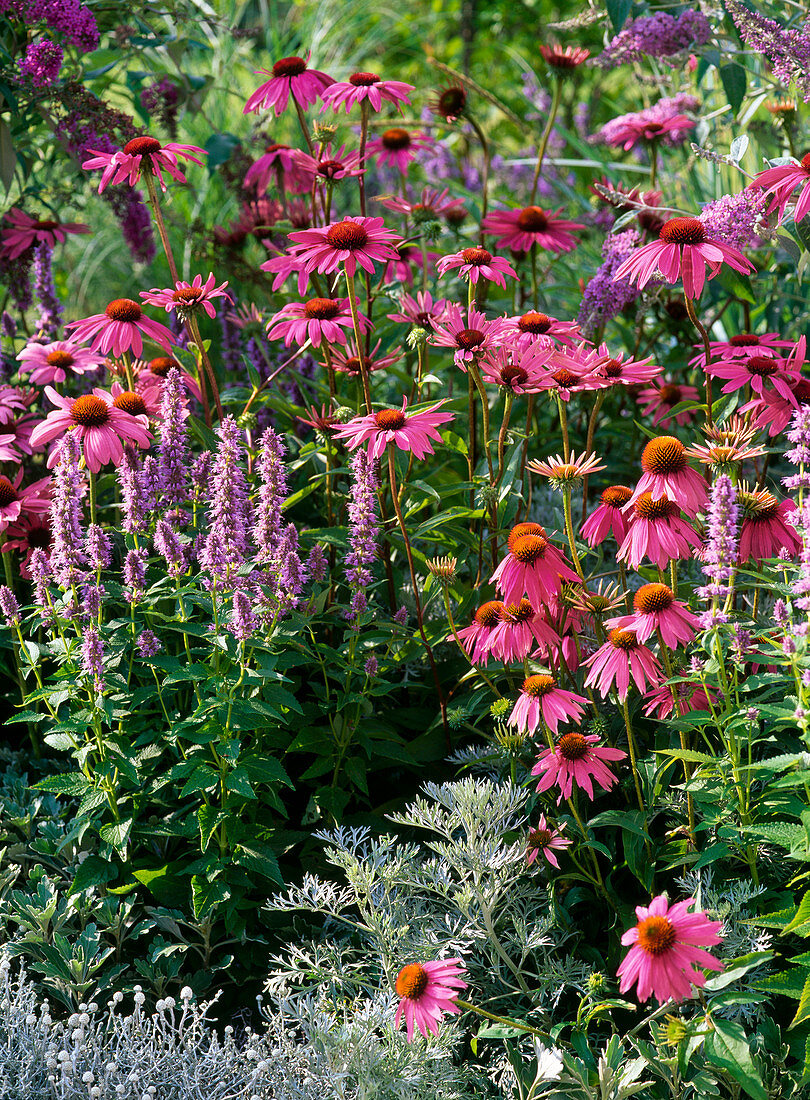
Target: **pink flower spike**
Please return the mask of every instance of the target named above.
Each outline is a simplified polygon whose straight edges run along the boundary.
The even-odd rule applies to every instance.
[[[299,231],[289,234],[289,239],[301,247],[296,250],[307,274],[316,271],[321,274],[332,274],[343,262],[348,276],[353,276],[358,266],[373,275],[375,262],[383,262],[396,257],[394,243],[401,240],[395,233],[384,228],[383,218],[347,217],[341,221],[322,228]]]
[[[38,220],[33,218],[18,207],[13,207],[4,215],[2,234],[0,241],[0,252],[9,259],[15,259],[34,246],[46,243],[52,250],[57,243],[62,243],[68,234],[87,234],[91,232],[90,226],[83,223],[61,223],[55,220]]]
[[[407,398],[403,397],[402,409],[383,409],[374,414],[354,418],[335,432],[334,438],[344,440],[351,451],[367,442],[369,457],[380,458],[390,442],[402,450],[411,450],[419,460],[434,452],[431,441],[441,442],[438,426],[454,419],[454,413],[438,411],[445,398],[421,411],[406,414]]]
[[[535,205],[510,211],[493,211],[484,218],[481,225],[485,232],[496,237],[498,246],[517,252],[529,252],[534,244],[544,251],[551,251],[558,254],[575,250],[578,243],[571,233],[586,227],[582,224],[558,218],[561,209],[548,213]]]
[[[38,385],[43,385],[54,382],[62,383],[71,375],[79,375],[103,365],[105,360],[104,355],[91,351],[80,344],[70,341],[58,340],[47,344],[30,343],[18,354],[17,359],[21,363],[20,374],[30,373],[30,381]]]
[[[291,95],[294,102],[305,109],[320,98],[324,90],[334,83],[333,79],[326,73],[308,68],[310,53],[306,57],[292,56],[283,58],[274,63],[272,70],[258,70],[259,73],[271,76],[270,80],[261,85],[248,99],[243,110],[244,115],[272,107],[277,118],[285,111]]]
[[[620,992],[624,995],[636,984],[639,1002],[645,1002],[653,995],[660,1004],[670,1000],[681,1001],[692,996],[693,987],[702,988],[706,982],[706,977],[699,968],[722,972],[724,963],[702,948],[721,943],[722,922],[709,920],[703,911],[687,912],[696,903],[694,897],[669,906],[665,895],[659,895],[646,907],[636,906],[638,923],[622,935],[622,944],[631,948],[616,972],[621,979]]]
[[[465,966],[460,958],[443,960],[408,964],[399,971],[395,985],[397,995],[400,999],[395,1016],[395,1025],[399,1025],[401,1018],[405,1015],[407,1039],[410,1043],[413,1039],[415,1026],[426,1039],[429,1033],[438,1034],[438,1023],[442,1014],[458,1015],[460,1011],[455,1002],[458,994],[469,986],[461,977]]]
[[[620,700],[624,701],[627,696],[631,679],[638,690],[642,693],[650,686],[658,684],[662,678],[661,666],[651,651],[639,642],[634,631],[627,629],[612,629],[609,634],[608,639],[584,664],[590,668],[584,687],[595,686],[604,699],[615,685]]]
[[[300,346],[309,340],[314,347],[319,347],[324,341],[329,345],[346,344],[346,330],[352,330],[353,322],[348,298],[339,299],[313,298],[303,302],[292,302],[287,304],[271,318],[267,325],[267,335],[270,340],[284,339],[285,346],[289,347],[293,342]],[[363,332],[368,331],[372,326],[365,314],[358,313],[359,328]]]
[[[149,135],[132,139],[120,150],[112,153],[91,149],[87,150],[95,156],[81,164],[84,169],[91,170],[99,168],[103,170],[98,190],[101,194],[109,184],[115,185],[127,181],[133,187],[140,181],[142,171],[154,174],[162,190],[167,190],[161,169],[177,182],[185,184],[186,178],[179,169],[178,156],[200,165],[204,163],[192,154],[207,155],[206,151],[198,147],[169,142],[164,144]]]
[[[90,350],[121,356],[126,350],[138,357],[142,356],[144,335],[168,351],[176,339],[175,335],[166,327],[146,317],[138,303],[129,299],[116,299],[109,303],[104,313],[68,323],[65,327],[76,342],[81,343],[91,340]]]
[[[502,288],[506,288],[505,275],[517,279],[517,273],[504,258],[493,255],[484,248],[471,247],[464,249],[460,252],[442,257],[438,261],[436,267],[441,277],[451,270],[458,270],[460,276],[469,279],[471,283],[476,284],[480,278],[493,282]]]
[[[724,262],[743,275],[756,269],[737,249],[718,241],[710,239],[702,222],[697,218],[679,217],[667,221],[660,231],[659,240],[650,243],[633,252],[618,268],[613,275],[614,281],[627,278],[641,289],[651,280],[657,269],[670,284],[682,278],[685,297],[694,300],[700,297],[706,278],[705,270],[708,265],[710,279],[717,276]]]
[[[391,102],[399,108],[400,103],[409,104],[408,94],[416,87],[401,81],[383,80],[375,74],[366,72],[356,72],[349,77],[347,82],[333,82],[322,95],[323,103],[322,111],[330,107],[338,111],[345,105],[347,115],[352,107],[364,101],[376,112],[380,111],[383,101]]]
[[[638,641],[643,643],[660,631],[664,644],[673,649],[682,644],[688,644],[695,636],[699,628],[699,620],[684,604],[676,600],[671,588],[662,583],[647,583],[636,590],[633,600],[633,614],[606,620],[606,627],[621,630],[629,629],[635,633]]]
[[[621,750],[606,746],[598,746],[599,736],[571,732],[563,735],[553,749],[548,747],[542,751],[530,774],[541,777],[536,789],[540,793],[557,786],[560,792],[557,803],[571,797],[575,785],[586,793],[590,799],[594,799],[594,784],[607,791],[618,782],[617,777],[606,765],[623,759],[628,755]]]
[[[529,830],[526,840],[527,844],[527,863],[530,867],[537,859],[540,852],[555,869],[559,870],[559,865],[554,851],[563,851],[572,845],[573,841],[562,835],[563,827],[555,830],[542,813],[537,826]]]
[[[519,697],[508,719],[508,724],[525,733],[534,734],[543,722],[550,730],[552,734],[556,736],[559,724],[579,723],[588,705],[588,700],[580,695],[559,688],[554,677],[546,674],[534,674],[524,680]]]
[[[38,445],[58,438],[73,429],[80,441],[85,462],[89,470],[96,473],[107,463],[120,464],[123,457],[123,444],[128,443],[147,448],[151,436],[141,419],[115,406],[113,396],[99,389],[75,399],[63,397],[48,385],[44,392],[57,408],[35,428],[31,436],[32,444]],[[51,453],[48,464],[52,468],[59,460],[59,451],[57,447]]]
[[[220,296],[232,303],[230,295],[225,292],[228,280],[216,287],[214,275],[210,272],[208,278],[203,285],[201,275],[195,275],[192,282],[178,281],[173,288],[163,289],[153,288],[149,291],[140,292],[140,296],[149,304],[163,307],[168,312],[177,312],[182,315],[202,308],[212,320],[216,315],[216,309],[211,300]]]

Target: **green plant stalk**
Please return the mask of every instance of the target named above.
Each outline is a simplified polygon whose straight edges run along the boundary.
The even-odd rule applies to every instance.
[[[628,707],[627,695],[625,695],[622,704],[623,713],[628,740],[628,745],[630,756],[635,788],[640,810],[646,819],[647,812],[642,793],[638,771],[637,758],[637,749]]]
[[[482,130],[471,114],[467,112],[466,117],[477,136],[482,149],[483,157],[483,166],[481,186],[481,210],[479,222],[481,226],[479,239],[482,247],[484,243],[484,231],[482,223],[486,217],[488,209],[488,191],[491,157],[489,144]]]
[[[354,281],[354,274],[350,275],[344,263],[344,270],[347,286],[356,344],[358,351],[358,358],[359,372],[366,409],[368,415],[372,414],[370,385],[367,369],[362,352],[363,344],[360,331],[357,299]]]
[[[162,213],[155,176],[151,170],[147,169],[141,174],[146,183],[153,215],[168,263],[172,280],[176,284],[179,280],[178,270],[173,255]]]
[[[514,399],[514,395],[512,391],[507,391],[505,397],[504,409],[502,421],[498,439],[498,470],[496,478],[496,485],[500,483],[503,477],[504,472],[505,444],[506,435],[510,420],[512,407]]]
[[[657,631],[659,646],[659,651],[667,674],[667,678],[671,679],[673,675],[673,670],[668,648],[665,643],[659,627]],[[691,793],[687,792],[687,806],[690,836],[694,843],[695,833],[695,820],[694,803]],[[688,762],[685,758],[682,762],[685,780],[687,786],[691,779],[691,769]],[[679,728],[679,738],[683,752],[689,751],[684,730]],[[673,705],[676,698],[673,692]],[[669,690],[672,694],[672,686]]]
[[[572,491],[570,485],[566,484],[563,489],[564,515],[566,531],[573,562],[576,571],[584,583],[584,575],[581,563],[575,543],[574,531],[573,530],[571,501]]]
[[[552,101],[538,152],[538,157],[534,173],[530,195],[529,205],[534,205],[541,171],[549,140],[560,104],[562,88],[562,77],[556,76]]]
[[[185,320],[185,324],[199,353],[200,361],[208,379],[219,419],[223,419],[223,413],[218,386],[211,362],[203,343],[197,318],[194,313],[189,313]]]
[[[588,834],[577,809],[574,798],[570,797],[567,800],[570,809],[587,844],[588,838]],[[594,868],[597,884],[602,892],[606,894],[606,891],[599,867],[595,852],[589,847],[588,849]]]
[[[481,1008],[463,1000],[456,998],[455,1003],[458,1007],[466,1011],[471,1011],[488,1019],[502,1024],[529,1033],[551,1043],[551,1040],[548,1034],[530,1026],[519,1022],[511,1018],[497,1015],[489,1012]]]
[[[691,322],[700,334],[704,348],[704,371],[707,413],[707,422],[710,427],[713,423],[712,404],[712,380],[707,368],[711,360],[711,352],[708,332],[698,318],[695,310],[694,303],[688,296],[684,295],[685,306]]]
[[[472,660],[465,648],[457,630],[449,600],[448,584],[442,582],[442,587],[446,612],[451,632],[461,651],[467,658],[471,666],[482,678],[486,682],[497,697],[501,699],[502,695],[494,683],[486,673],[477,665]]]

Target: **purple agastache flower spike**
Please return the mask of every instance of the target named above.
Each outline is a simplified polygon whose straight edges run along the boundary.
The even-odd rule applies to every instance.
[[[79,444],[73,432],[68,432],[60,444],[60,460],[56,468],[54,480],[54,489],[50,510],[52,540],[49,557],[51,569],[56,583],[64,589],[69,589],[79,576],[82,559],[81,500],[84,493],[84,480],[79,468]]]
[[[98,632],[94,626],[88,625],[83,628],[82,647],[82,667],[87,676],[91,678],[95,692],[102,692],[105,686],[104,679],[104,656],[102,643]]]
[[[377,505],[376,492],[379,486],[374,460],[370,459],[366,450],[358,448],[351,460],[353,479],[348,506],[350,550],[345,559],[347,581],[361,599],[354,599],[346,616],[351,622],[368,606],[364,591],[374,578],[369,567],[376,561],[378,554],[377,540],[380,527],[377,515]]]
[[[260,486],[256,509],[256,522],[253,529],[253,536],[258,550],[257,562],[267,562],[272,559],[278,545],[283,525],[282,506],[287,494],[287,473],[284,461],[285,446],[282,438],[269,426],[262,434],[257,466],[260,480]]]
[[[182,393],[183,389],[180,371],[175,367],[171,367],[166,376],[161,396],[161,421],[158,447],[160,482],[160,504],[173,506],[169,517],[176,521],[178,513],[189,498],[189,485],[188,478],[190,459],[188,444],[188,434],[183,417]]]
[[[709,583],[697,590],[699,595],[713,601],[713,610],[708,612],[704,628],[726,618],[718,618],[718,603],[731,593],[731,583],[738,556],[739,532],[739,513],[736,490],[727,474],[719,474],[713,483],[708,510],[703,572],[709,579]]]
[[[241,466],[243,451],[242,440],[243,434],[232,417],[225,417],[218,428],[219,442],[214,462],[209,514],[209,533],[200,556],[200,566],[215,582],[235,586],[237,572],[247,556],[250,511],[245,476]]]

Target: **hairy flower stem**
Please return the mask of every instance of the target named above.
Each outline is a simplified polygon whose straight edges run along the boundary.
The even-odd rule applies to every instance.
[[[292,98],[295,104],[297,115],[302,132],[310,154],[314,157],[316,156],[316,151],[310,136],[305,114],[301,105],[292,93]]]
[[[562,78],[558,76],[555,80],[555,84],[551,106],[547,118],[546,126],[542,136],[530,194],[529,205],[534,204],[543,162],[560,103],[562,88]]]
[[[638,773],[637,758],[637,750],[628,708],[627,695],[622,701],[623,714],[628,740],[628,745],[631,761],[631,765],[637,798],[641,812],[646,818],[646,809],[643,797]]]
[[[659,651],[668,678],[671,679],[674,674],[669,652],[659,628],[657,632],[659,644]],[[694,842],[695,834],[695,816],[693,799],[691,794],[687,792],[687,805],[690,837]],[[691,769],[685,757],[682,761],[685,781],[687,786],[691,779]],[[679,735],[682,751],[685,753],[689,751],[686,739],[686,734],[683,729],[679,729]],[[674,690],[671,685],[670,690],[673,695],[673,702],[675,702]],[[677,707],[674,711],[677,715]]]
[[[589,838],[588,833],[582,821],[573,798],[568,798],[567,801],[573,815],[581,832],[583,837],[587,844]],[[592,848],[588,848],[593,865],[597,883],[601,891],[606,894],[604,883],[595,853]]]
[[[135,383],[132,368],[131,356],[128,350],[124,350],[122,353],[122,359],[127,383],[127,387],[130,392],[135,391]]]
[[[153,215],[168,263],[172,280],[176,284],[179,280],[178,270],[173,255],[161,209],[155,176],[148,170],[143,173],[143,177],[146,183]]]
[[[585,450],[588,455],[592,453],[594,436],[598,414],[601,408],[607,394],[608,390],[601,390],[597,392],[589,420]],[[586,473],[583,479],[582,524],[586,521],[588,495],[589,475]]]
[[[711,376],[708,371],[708,366],[711,360],[711,353],[708,332],[697,317],[693,301],[685,294],[684,299],[687,312],[692,323],[700,334],[703,343],[705,360],[704,365],[705,386],[707,410],[707,422],[710,427],[713,423],[712,404],[713,405]]]
[[[463,1000],[456,998],[455,1003],[458,1007],[466,1011],[472,1011],[488,1019],[531,1034],[548,1042],[552,1041],[547,1033],[539,1030],[517,1021],[511,1018],[493,1014],[481,1008]]]
[[[367,369],[362,352],[363,344],[360,331],[357,298],[354,282],[354,274],[350,275],[344,264],[344,273],[345,273],[356,344],[358,351],[358,360],[359,372],[366,409],[368,415],[372,414],[370,385]]]
[[[498,439],[498,470],[496,478],[496,484],[500,484],[504,473],[505,439],[510,420],[512,405],[514,400],[514,396],[512,392],[506,392],[503,416]]]
[[[198,351],[202,365],[210,385],[219,419],[223,419],[223,413],[218,386],[210,359],[203,343],[197,319],[194,314],[190,314],[186,319],[185,323],[191,337]],[[203,371],[199,371],[200,377]]]
[[[358,182],[361,216],[366,217],[365,171],[366,161],[366,146],[368,133],[369,111],[369,105],[367,99],[362,99],[360,103],[361,117],[361,128],[359,148],[359,160],[358,167],[362,173],[357,178]]]
[[[459,635],[452,612],[449,599],[448,587],[447,583],[442,583],[443,594],[446,612],[451,632],[461,651],[467,658],[471,666],[482,678],[489,686],[493,692],[498,698],[502,698],[502,694],[487,674],[476,664],[472,660],[464,647],[463,642]]]
[[[481,211],[478,224],[482,225],[488,211],[488,188],[491,158],[490,147],[485,135],[470,113],[466,113],[466,117],[477,136],[482,149],[483,157],[483,166],[481,188]],[[480,230],[480,243],[483,248],[485,234],[482,226]]]
[[[566,403],[559,394],[557,398],[564,452],[564,459],[566,463],[569,461],[570,453],[570,446],[567,417]]]
[[[570,485],[566,485],[563,489],[564,513],[566,531],[572,557],[572,561],[577,572],[584,583],[584,574],[576,546],[575,541],[572,519],[572,512],[571,501],[572,491]]]
[[[446,700],[439,681],[438,671],[432,649],[425,633],[423,622],[423,611],[415,571],[411,546],[398,497],[396,474],[395,444],[391,443],[388,447],[388,464],[391,494],[401,533],[403,537],[413,590],[419,630],[429,661],[439,702],[447,749],[451,747],[448,723]]]

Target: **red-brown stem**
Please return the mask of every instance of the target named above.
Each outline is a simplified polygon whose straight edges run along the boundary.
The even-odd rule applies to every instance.
[[[186,326],[199,352],[200,358],[209,381],[219,419],[223,419],[223,411],[216,379],[211,362],[202,340],[196,315],[190,314],[186,321]],[[202,370],[199,375],[202,377]]]
[[[687,312],[691,321],[700,334],[704,347],[704,354],[705,358],[704,369],[707,410],[707,421],[710,427],[713,423],[712,410],[712,389],[711,376],[708,369],[711,358],[711,353],[708,333],[698,318],[694,306],[694,302],[688,296],[684,295]]]
[[[174,285],[179,281],[178,270],[174,259],[160,205],[157,186],[154,175],[148,170],[142,173],[146,183],[154,218],[167,260]]]

